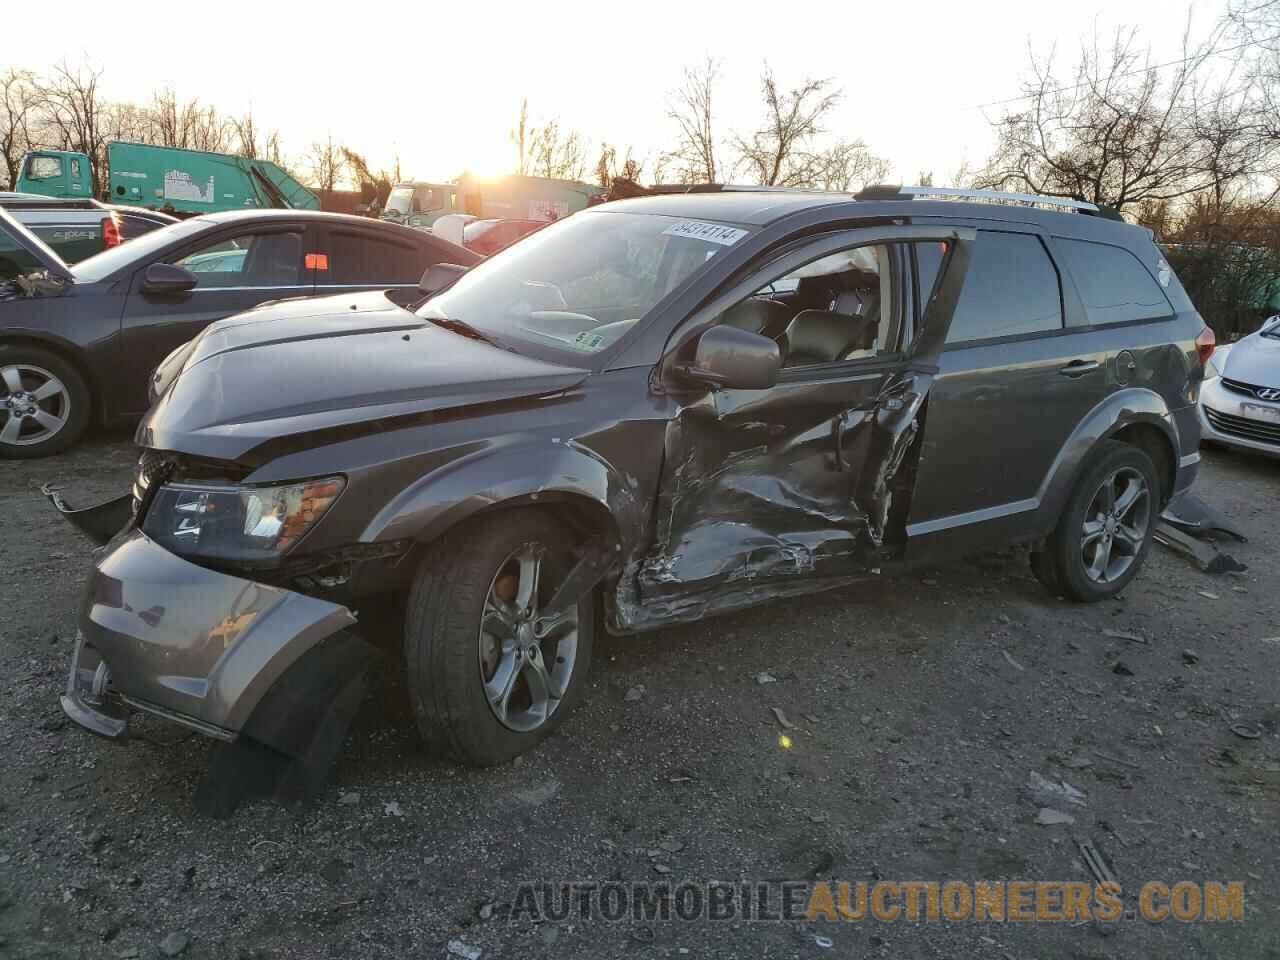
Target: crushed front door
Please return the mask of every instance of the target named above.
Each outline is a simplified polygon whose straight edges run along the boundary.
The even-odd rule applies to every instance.
[[[638,570],[636,626],[691,619],[775,597],[808,592],[865,574],[886,557],[902,551],[920,429],[939,356],[968,264],[975,232],[969,229],[942,227],[878,227],[827,236],[778,258],[734,290],[751,289],[817,258],[858,246],[942,241],[949,246],[944,272],[933,292],[917,295],[928,305],[908,347],[894,355],[784,369],[777,385],[763,390],[719,389],[690,395],[668,426],[655,524],[654,547]],[[721,297],[691,322],[700,326],[738,300]]]

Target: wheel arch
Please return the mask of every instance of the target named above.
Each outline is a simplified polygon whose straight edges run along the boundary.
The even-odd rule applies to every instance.
[[[70,342],[54,337],[22,331],[16,332],[6,331],[0,334],[0,348],[12,346],[27,346],[53,353],[73,367],[85,382],[90,394],[91,422],[100,424],[107,418],[103,386],[93,370],[82,350]]]
[[[1172,492],[1178,461],[1179,438],[1168,406],[1164,398],[1153,390],[1142,388],[1128,388],[1109,395],[1085,416],[1062,447],[1039,492],[1040,533],[1045,536],[1056,524],[1081,472],[1100,443],[1107,440],[1116,440],[1137,446],[1153,458],[1162,486],[1162,505]]]
[[[643,513],[632,487],[613,465],[588,448],[570,441],[520,443],[508,448],[465,457],[421,477],[395,497],[371,520],[359,539],[366,541],[410,538],[426,546],[465,522],[506,510],[534,507],[547,510],[585,539],[600,536],[623,552],[631,550],[642,536]]]

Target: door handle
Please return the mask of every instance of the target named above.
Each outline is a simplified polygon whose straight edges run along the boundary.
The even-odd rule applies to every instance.
[[[1059,374],[1071,378],[1076,378],[1099,369],[1100,365],[1098,361],[1088,361],[1076,359],[1058,370]]]

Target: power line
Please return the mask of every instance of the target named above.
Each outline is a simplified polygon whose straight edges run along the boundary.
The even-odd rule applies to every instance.
[[[1233,52],[1249,47],[1280,40],[1280,34],[1271,37],[1246,41],[1236,45],[1215,50],[1202,54],[1197,54],[1164,63],[1137,69],[1114,75],[1113,80],[1151,72],[1171,66],[1180,65],[1198,59],[1205,59]],[[1035,98],[1039,94],[1031,93],[1001,100],[993,101],[972,106],[967,109],[983,110],[988,107],[1005,105]],[[1076,90],[1088,85],[1087,80],[1073,85],[1056,87],[1050,92],[1059,93]]]

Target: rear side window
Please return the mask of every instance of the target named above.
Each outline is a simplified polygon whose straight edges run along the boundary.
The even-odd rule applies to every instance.
[[[969,267],[964,286],[947,338],[948,344],[1057,330],[1062,327],[1062,303],[1058,274],[1040,239],[1034,235],[980,231],[973,260]],[[928,278],[922,277],[921,294],[926,297],[924,281]]]
[[[1173,315],[1174,310],[1157,283],[1137,257],[1124,248],[1087,241],[1055,238],[1054,243],[1074,278],[1084,302],[1088,325],[1105,325],[1163,318]]]
[[[329,274],[323,283],[353,285],[400,284],[415,284],[421,279],[427,260],[414,245],[390,242],[359,233],[332,232],[330,237]]]

